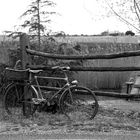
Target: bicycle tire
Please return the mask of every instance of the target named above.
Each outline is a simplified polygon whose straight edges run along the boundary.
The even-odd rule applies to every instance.
[[[4,96],[6,91],[10,85],[14,84],[11,82],[12,83],[3,84],[0,90],[0,91],[2,95],[3,96]]]
[[[59,104],[61,112],[66,115],[69,119],[74,120],[80,120],[80,121],[84,120],[93,119],[96,115],[98,111],[98,106],[99,108],[98,102],[94,93],[89,89],[84,87],[76,86],[75,87],[71,87],[65,90],[62,94],[59,101]]]
[[[32,95],[30,97],[30,101],[26,99],[25,99],[23,91],[24,87],[24,85],[21,85],[14,83],[9,86],[8,87],[5,92],[4,99],[4,107],[8,115],[12,115],[12,116],[16,115],[17,117],[17,115],[22,116],[27,116],[27,117],[31,115],[35,112],[36,108],[36,106],[32,103],[31,98],[36,98],[36,94],[34,90],[30,85],[28,88],[28,94],[31,93]],[[29,108],[30,106],[30,111],[31,112],[27,111],[27,107]]]

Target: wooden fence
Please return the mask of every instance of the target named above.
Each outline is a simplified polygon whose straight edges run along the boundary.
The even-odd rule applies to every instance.
[[[111,59],[115,59],[119,58],[128,57],[140,56],[140,51],[131,51],[119,53],[108,54],[104,55],[81,55],[77,56],[71,55],[73,56],[65,55],[61,55],[46,53],[33,50],[30,49],[28,37],[26,34],[22,34],[20,38],[20,44],[22,52],[22,65],[23,69],[27,67],[29,67],[33,69],[41,69],[39,68],[46,70],[51,70],[51,67],[43,66],[33,66],[31,63],[31,56],[34,55],[45,57],[49,59],[49,58],[54,59],[72,60],[76,60],[99,59],[107,59],[107,60]],[[118,71],[140,71],[140,67],[86,67],[80,66],[78,67],[71,67],[70,71],[89,71],[97,72],[113,71],[111,72]],[[108,96],[117,97],[121,98],[120,97],[124,98],[128,97],[132,97],[134,95],[118,94],[111,94],[106,93],[102,94],[102,92],[95,92],[100,96]]]

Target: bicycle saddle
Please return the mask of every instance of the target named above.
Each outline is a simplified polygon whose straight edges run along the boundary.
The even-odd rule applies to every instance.
[[[36,74],[43,71],[44,70],[33,70],[29,69],[29,72],[32,73]]]

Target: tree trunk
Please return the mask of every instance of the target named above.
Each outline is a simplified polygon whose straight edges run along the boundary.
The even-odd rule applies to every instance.
[[[37,3],[38,11],[37,9],[38,13],[37,12],[38,20],[38,50],[40,50],[40,46],[41,42],[41,40],[40,42],[41,38],[40,35],[41,37],[40,32],[40,0],[38,0]]]

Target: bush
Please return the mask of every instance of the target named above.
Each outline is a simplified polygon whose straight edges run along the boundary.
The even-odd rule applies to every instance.
[[[136,34],[134,32],[130,31],[126,31],[125,35],[135,36],[134,35]]]

